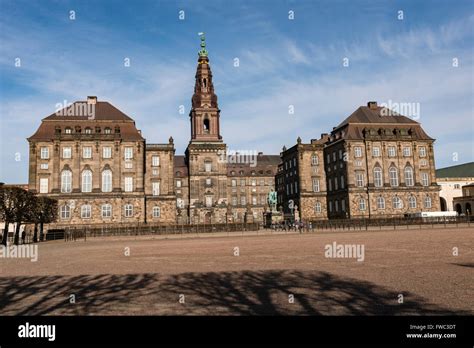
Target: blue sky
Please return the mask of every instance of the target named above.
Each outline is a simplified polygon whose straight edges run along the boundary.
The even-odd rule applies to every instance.
[[[97,95],[100,100],[107,100],[136,120],[137,125],[149,143],[166,142],[170,135],[174,137],[178,155],[183,153],[189,140],[189,111],[199,46],[198,32],[204,31],[221,112],[221,132],[230,149],[248,149],[277,155],[282,147],[294,144],[298,135],[306,142],[330,130],[356,109],[370,100],[420,103],[420,121],[430,136],[435,137],[436,166],[440,168],[474,160],[473,46],[474,8],[472,1],[300,1],[259,0],[255,1],[222,0],[218,1],[119,1],[12,1],[0,0],[0,180],[9,183],[26,183],[28,175],[28,146],[26,138],[34,133],[42,118],[54,112],[57,102],[83,100],[89,95]],[[129,58],[132,66],[124,67],[124,58]],[[179,10],[184,10],[185,20],[179,20]],[[15,67],[15,58],[21,58],[21,67]],[[349,58],[349,67],[343,67],[343,58]],[[185,115],[179,113],[180,104],[185,106]],[[70,20],[70,11],[75,11],[76,20]],[[288,114],[289,105],[294,105],[294,114]],[[287,18],[290,10],[294,11],[294,20]],[[403,20],[398,20],[399,10],[403,11]],[[234,58],[239,58],[239,67],[234,66]],[[458,67],[453,67],[454,57],[459,61]]]

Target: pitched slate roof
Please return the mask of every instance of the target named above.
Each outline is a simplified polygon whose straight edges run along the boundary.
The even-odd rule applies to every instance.
[[[88,104],[87,101],[77,101],[72,104],[58,111],[45,118],[44,120],[89,120],[89,117],[87,115],[83,116],[82,114],[78,113],[84,107],[88,107],[93,109],[94,113],[94,120],[132,121],[134,120],[108,102],[102,101],[97,101],[96,104]]]
[[[455,178],[474,177],[474,162],[468,162],[470,163],[466,163],[449,167],[441,168],[436,170],[436,177],[439,178]]]
[[[341,127],[347,124],[352,123],[356,124],[359,123],[368,123],[393,124],[391,123],[400,124],[405,124],[418,125],[419,123],[405,116],[397,114],[389,109],[379,106],[373,109],[366,106],[361,106],[336,127],[336,129]],[[391,116],[384,116],[389,115]]]

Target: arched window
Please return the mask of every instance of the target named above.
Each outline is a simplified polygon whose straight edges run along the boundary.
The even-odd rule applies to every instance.
[[[102,172],[102,192],[111,192],[112,190],[112,174],[111,170],[107,169]]]
[[[398,186],[398,172],[396,167],[390,167],[389,171],[390,183],[391,186],[394,187]]]
[[[69,170],[63,170],[61,174],[61,192],[64,193],[70,193],[72,190],[72,172]]]
[[[382,196],[378,196],[380,197],[377,197],[377,208],[380,209],[385,209],[385,201],[383,197]]]
[[[412,209],[417,207],[416,197],[412,195],[410,195],[408,199],[409,204],[409,208],[413,208]]]
[[[84,170],[82,173],[82,192],[92,192],[92,174],[91,170]]]
[[[317,213],[321,213],[321,204],[320,202],[316,202],[315,205],[315,212]]]
[[[205,118],[207,119],[204,119],[203,124],[203,129],[204,133],[209,133],[210,127],[210,123],[209,119]]]
[[[396,196],[394,196],[392,202],[392,207],[395,209],[402,209],[403,207],[403,202],[400,197]]]
[[[431,198],[430,196],[426,196],[424,200],[424,208],[427,208],[428,209],[432,207],[432,203]]]
[[[382,169],[379,167],[375,167],[374,170],[374,183],[375,187],[382,187],[383,185]]]
[[[413,168],[410,166],[406,166],[404,171],[405,179],[405,185],[408,186],[414,186],[413,173]]]
[[[365,211],[366,209],[366,203],[364,198],[360,198],[359,201],[359,210],[361,211]]]

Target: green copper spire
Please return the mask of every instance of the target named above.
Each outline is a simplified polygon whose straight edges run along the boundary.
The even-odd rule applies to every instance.
[[[200,47],[201,45],[201,50],[198,52],[199,56],[207,57],[208,55],[208,51],[206,49],[205,34],[202,32],[198,33],[198,34],[201,38],[201,42]]]

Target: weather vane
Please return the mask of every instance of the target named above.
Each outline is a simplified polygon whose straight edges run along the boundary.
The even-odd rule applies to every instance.
[[[200,43],[201,48],[202,49],[198,52],[199,56],[203,56],[207,57],[208,55],[208,51],[206,49],[205,34],[203,32],[199,32],[198,35],[200,36],[201,40],[201,45]]]

